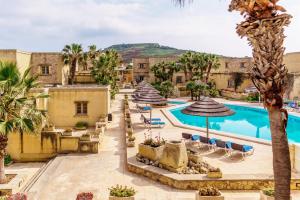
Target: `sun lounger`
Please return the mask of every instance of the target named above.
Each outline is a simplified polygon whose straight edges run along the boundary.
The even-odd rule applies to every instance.
[[[243,159],[248,155],[252,155],[254,152],[254,147],[249,145],[241,145],[236,143],[230,142],[226,142],[226,147],[228,150],[231,156],[234,152],[239,153],[242,155]]]
[[[148,112],[152,109],[151,108],[150,106],[138,106],[137,104],[137,107],[138,111],[142,113]]]
[[[192,137],[192,134],[188,133],[182,133],[182,140],[186,141],[190,141]]]
[[[161,128],[165,126],[165,122],[161,121],[154,121],[146,120],[145,118],[144,122],[145,126],[157,127]]]
[[[149,121],[150,121],[150,119],[151,118],[147,118],[142,114],[141,113],[141,118],[140,118],[143,122],[145,119]],[[151,120],[153,121],[161,121],[161,119],[159,118],[152,118]]]

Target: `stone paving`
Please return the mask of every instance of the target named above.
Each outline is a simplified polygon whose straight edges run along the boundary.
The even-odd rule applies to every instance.
[[[139,200],[190,200],[194,199],[194,191],[183,191],[174,189],[150,180],[144,177],[133,174],[127,171],[125,163],[126,155],[125,156],[124,130],[123,117],[121,107],[121,97],[119,94],[112,107],[114,121],[109,126],[105,134],[100,150],[99,154],[73,154],[63,155],[56,157],[42,175],[29,190],[29,200],[75,200],[77,192],[90,191],[94,193],[96,197],[95,200],[104,200],[108,199],[108,187],[119,184],[133,186],[138,192],[135,199]],[[227,200],[259,200],[259,195],[258,191],[243,192],[239,191],[226,191],[224,194]],[[170,135],[177,131],[169,123],[164,131],[167,131]],[[141,133],[136,137],[143,138],[143,127],[137,123],[135,127]],[[156,108],[154,115],[162,117],[161,112]],[[300,199],[299,193],[295,193],[294,199]],[[234,173],[234,168],[230,171]],[[264,153],[270,153],[270,149],[269,151]],[[269,173],[271,169],[267,169]]]

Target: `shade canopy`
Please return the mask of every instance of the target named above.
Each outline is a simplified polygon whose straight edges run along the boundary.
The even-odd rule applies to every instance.
[[[196,102],[182,110],[182,113],[189,115],[193,115],[207,117],[216,117],[229,116],[235,114],[235,112],[229,109],[229,108],[222,104],[215,101],[210,98],[206,97],[202,97],[199,101]]]
[[[153,104],[151,105],[159,104],[163,104],[167,103],[167,100],[160,95],[158,94],[138,93],[140,94],[134,94],[133,97],[133,101],[134,103],[145,104]]]

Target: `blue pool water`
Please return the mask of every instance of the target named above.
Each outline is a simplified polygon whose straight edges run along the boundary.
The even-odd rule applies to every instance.
[[[209,128],[215,130],[222,131],[239,135],[248,136],[267,140],[271,140],[270,128],[268,114],[266,110],[258,108],[247,107],[243,106],[231,105],[225,105],[227,106],[236,112],[234,115],[225,117],[209,117]],[[187,115],[182,113],[181,111],[184,107],[173,109],[172,108],[171,112],[181,123],[185,124],[199,127],[204,128],[206,127],[205,117]],[[289,141],[292,142],[300,143],[300,118],[295,116],[289,115],[287,130]]]
[[[187,102],[181,101],[173,101],[172,100],[168,101],[169,104],[173,104],[178,105],[184,104]]]

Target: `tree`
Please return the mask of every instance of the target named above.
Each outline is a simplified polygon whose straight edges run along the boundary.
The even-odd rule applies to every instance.
[[[160,93],[160,94],[166,98],[167,98],[171,95],[173,94],[174,88],[174,87],[171,81],[164,81],[166,82],[162,82],[159,89]]]
[[[120,62],[119,57],[116,51],[114,50],[109,50],[100,54],[93,62],[93,67],[91,73],[94,78],[98,84],[106,85],[110,85],[111,87],[111,98],[113,99],[118,90],[118,85],[117,83],[118,79],[118,75],[117,68]]]
[[[290,160],[289,148],[286,131],[286,127],[288,118],[287,111],[283,107],[283,96],[287,82],[287,70],[283,62],[284,49],[283,45],[284,39],[284,27],[290,25],[291,15],[278,13],[280,11],[284,13],[285,9],[277,4],[278,0],[232,0],[229,7],[229,11],[236,11],[245,16],[245,20],[237,25],[237,32],[239,36],[247,38],[252,48],[254,63],[251,74],[253,83],[259,91],[264,100],[264,105],[269,114],[272,141],[273,159],[273,166],[275,185],[275,200],[290,200],[291,165]],[[182,6],[185,0],[177,0]]]
[[[160,80],[158,81],[160,82],[171,81],[172,83],[173,79],[174,73],[176,73],[180,71],[181,67],[175,62],[163,62],[165,61],[158,63],[154,65],[151,67],[151,71],[153,72],[155,77]]]
[[[84,52],[81,45],[73,43],[73,44],[65,46],[62,51],[62,55],[63,61],[65,65],[69,65],[69,71],[68,80],[68,84],[72,85],[74,84],[75,74],[78,67],[78,65],[86,65],[86,62],[87,56]]]
[[[231,75],[231,77],[234,82],[234,89],[236,93],[238,87],[241,86],[244,80],[244,74],[240,72],[233,72]]]
[[[0,62],[0,97],[1,95],[0,104],[0,183],[6,183],[6,178],[4,168],[4,162],[5,150],[7,146],[8,138],[8,134],[15,132],[21,134],[21,137],[24,132],[34,132],[37,128],[41,126],[44,117],[44,113],[36,108],[36,100],[40,98],[46,98],[46,95],[42,95],[33,96],[29,91],[33,88],[38,86],[37,79],[36,77],[32,77],[29,75],[30,69],[26,70],[21,76],[16,64],[12,63]]]
[[[185,75],[185,78],[186,82],[190,80],[191,80],[193,75],[192,76],[193,66],[192,59],[193,53],[190,51],[187,52],[181,55],[178,61],[178,63]]]
[[[286,11],[282,7],[277,5],[278,0],[262,0],[250,1],[232,0],[229,9],[231,11],[237,10],[244,16],[246,20],[237,25],[237,32],[240,37],[247,37],[253,51],[254,64],[252,68],[252,80],[254,84],[259,91],[264,100],[264,105],[269,114],[272,141],[273,159],[273,165],[275,185],[275,200],[285,200],[290,199],[291,163],[290,165],[289,147],[286,130],[288,116],[286,111],[283,107],[283,97],[287,84],[287,70],[283,62],[284,49],[283,45],[284,39],[284,27],[290,24],[291,15],[285,14],[279,14],[278,11]]]
[[[210,75],[212,69],[218,69],[220,67],[220,63],[219,58],[217,55],[211,54],[206,54],[204,58],[205,60],[206,66],[206,70],[205,83],[208,84]]]
[[[191,100],[194,100],[194,92],[196,85],[195,81],[189,81],[186,85],[186,89],[190,91],[191,96]]]

